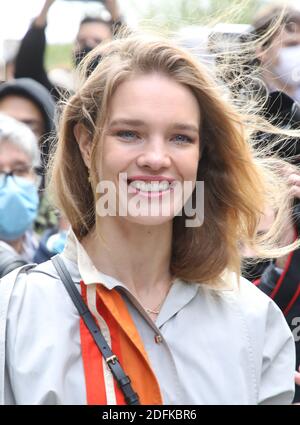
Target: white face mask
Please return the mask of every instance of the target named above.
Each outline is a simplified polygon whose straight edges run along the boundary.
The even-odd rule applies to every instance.
[[[295,46],[280,48],[278,55],[279,57],[278,65],[275,66],[273,70],[274,70],[275,74],[279,77],[281,81],[291,86],[296,87],[300,87],[300,45]]]

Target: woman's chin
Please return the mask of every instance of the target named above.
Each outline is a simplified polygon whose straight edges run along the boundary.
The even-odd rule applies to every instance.
[[[135,216],[129,215],[125,217],[122,218],[129,222],[146,226],[153,226],[162,225],[168,223],[172,221],[174,217],[172,216]]]

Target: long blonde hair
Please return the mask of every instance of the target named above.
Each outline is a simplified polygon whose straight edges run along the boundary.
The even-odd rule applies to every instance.
[[[95,49],[88,55],[81,69],[82,81],[77,91],[66,103],[61,116],[57,144],[51,167],[50,192],[55,195],[56,204],[65,214],[78,238],[82,238],[94,228],[96,220],[95,205],[95,185],[90,183],[88,170],[83,161],[73,130],[76,123],[82,123],[90,134],[93,146],[91,172],[92,183],[96,177],[95,154],[100,148],[110,101],[117,87],[127,79],[137,74],[161,73],[190,89],[198,101],[202,119],[200,143],[204,148],[199,162],[197,180],[205,182],[204,222],[201,227],[185,228],[185,215],[173,218],[173,233],[172,256],[170,267],[172,274],[187,281],[214,282],[226,268],[239,272],[241,259],[239,243],[254,243],[260,255],[266,257],[279,252],[276,247],[276,236],[283,224],[283,220],[289,208],[289,200],[287,188],[278,171],[277,159],[267,160],[251,146],[257,131],[268,128],[276,132],[272,126],[254,114],[240,112],[230,100],[227,92],[223,93],[204,66],[183,49],[165,39],[150,36],[132,35],[110,42]],[[269,234],[261,241],[256,240],[256,229],[263,210],[268,203],[278,211],[276,220]]]

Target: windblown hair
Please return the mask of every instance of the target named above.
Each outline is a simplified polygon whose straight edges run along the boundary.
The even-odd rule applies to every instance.
[[[257,35],[261,37],[261,36],[271,32],[274,36],[279,30],[284,25],[287,29],[292,28],[295,23],[300,23],[300,11],[292,7],[288,6],[282,6],[282,4],[275,4],[271,4],[266,6],[259,10],[259,12],[255,15],[252,23],[254,28]],[[274,27],[276,31],[274,32]]]
[[[276,247],[276,236],[281,228],[289,207],[289,199],[286,184],[280,176],[279,163],[276,159],[266,159],[252,147],[252,140],[257,132],[267,128],[276,132],[272,126],[254,114],[244,114],[230,101],[230,96],[219,87],[205,67],[187,52],[167,40],[151,36],[131,35],[99,46],[86,57],[81,70],[82,82],[76,93],[66,103],[60,121],[59,135],[51,171],[50,192],[54,193],[57,206],[64,212],[79,239],[91,232],[96,223],[96,196],[95,192],[96,170],[111,98],[121,83],[137,75],[160,73],[190,89],[198,101],[201,114],[201,125],[200,144],[202,148],[198,168],[197,180],[204,181],[205,193],[204,222],[201,227],[185,228],[185,215],[173,218],[173,232],[172,255],[170,268],[173,275],[187,281],[214,282],[226,268],[239,273],[241,260],[240,243],[250,243],[255,245],[259,254],[267,257],[278,254]],[[91,182],[74,135],[74,126],[82,122],[91,136],[92,149]],[[256,238],[256,229],[265,205],[271,205],[278,211],[276,220],[268,236],[259,242]],[[90,67],[99,56],[101,60],[90,73]]]

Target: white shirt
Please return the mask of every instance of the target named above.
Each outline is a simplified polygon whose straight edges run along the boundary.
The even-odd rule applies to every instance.
[[[213,289],[206,284],[186,283],[178,279],[174,281],[155,323],[149,317],[135,297],[127,290],[126,286],[112,277],[99,272],[92,263],[83,247],[71,232],[62,257],[74,281],[78,283],[82,278],[87,286],[99,282],[109,289],[116,288],[125,300],[145,347],[152,367],[159,382],[164,404],[289,404],[293,400],[295,352],[293,337],[281,312],[274,302],[242,277],[238,288],[234,274],[230,273],[220,279],[219,289]],[[27,272],[19,273],[14,285],[16,272],[9,273],[0,283],[0,402],[8,404],[86,404],[85,382],[81,352],[79,325],[79,315],[60,280],[50,260]],[[157,344],[154,339],[155,335],[161,335],[162,342]]]

